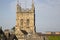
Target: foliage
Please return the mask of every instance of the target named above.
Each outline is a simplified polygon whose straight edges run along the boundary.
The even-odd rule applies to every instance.
[[[3,33],[1,29],[0,30],[0,40],[3,38]]]
[[[12,30],[15,31],[15,27],[13,27]]]

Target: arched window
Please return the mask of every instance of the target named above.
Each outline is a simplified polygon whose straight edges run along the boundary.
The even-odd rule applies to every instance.
[[[20,22],[21,27],[23,27],[23,19],[21,19]]]
[[[29,27],[29,19],[27,19],[27,27]]]

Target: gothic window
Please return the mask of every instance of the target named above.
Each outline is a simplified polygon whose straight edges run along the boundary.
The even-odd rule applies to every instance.
[[[23,27],[23,19],[21,19],[20,22],[21,27]]]
[[[27,27],[29,27],[29,19],[27,19]]]

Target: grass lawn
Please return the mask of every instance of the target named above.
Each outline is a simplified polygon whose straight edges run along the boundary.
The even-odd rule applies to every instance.
[[[60,40],[60,36],[48,36],[48,39],[51,40]]]

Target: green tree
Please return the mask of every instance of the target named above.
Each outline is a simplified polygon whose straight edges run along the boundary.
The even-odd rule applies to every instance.
[[[15,31],[15,26],[11,29],[14,31]]]

